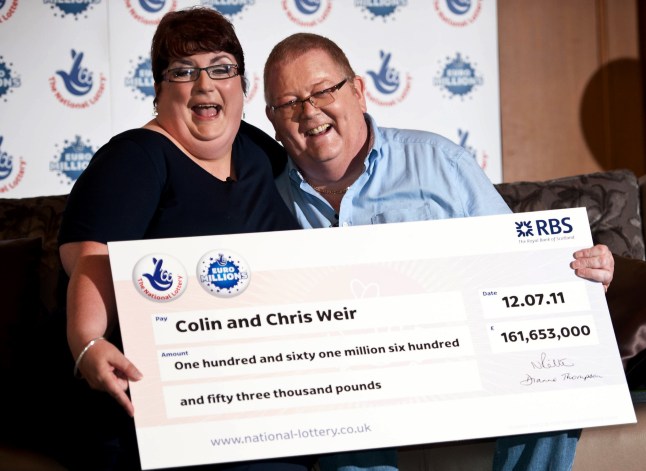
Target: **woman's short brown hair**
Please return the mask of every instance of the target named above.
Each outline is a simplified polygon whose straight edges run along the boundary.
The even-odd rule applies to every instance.
[[[247,85],[244,75],[245,73],[244,54],[233,26],[223,15],[211,8],[205,7],[196,7],[182,10],[169,12],[163,16],[153,36],[151,47],[151,64],[154,81],[157,86],[163,79],[163,74],[171,61],[177,58],[190,56],[195,54],[213,52],[225,52],[233,55],[238,66],[238,72],[242,79],[243,92],[246,93]]]

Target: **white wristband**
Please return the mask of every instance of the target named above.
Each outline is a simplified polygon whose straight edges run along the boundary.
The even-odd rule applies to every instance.
[[[102,336],[95,338],[88,342],[88,343],[83,349],[80,353],[76,360],[73,373],[75,378],[81,378],[81,376],[78,369],[81,361],[86,353],[97,341],[106,339]]]

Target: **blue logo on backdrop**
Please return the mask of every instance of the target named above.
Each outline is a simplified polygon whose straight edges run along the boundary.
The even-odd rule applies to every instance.
[[[13,167],[13,157],[6,152],[0,148],[0,181],[4,180],[11,174]],[[4,137],[0,136],[0,146],[1,146],[3,138]]]
[[[6,2],[4,1],[6,0],[0,0],[0,8],[1,10],[4,6]]]
[[[163,254],[152,254],[144,257],[138,261],[133,270],[133,280],[135,287],[142,295],[150,300],[157,302],[168,302],[178,297],[185,291],[186,285],[186,271],[179,261],[169,255]]]
[[[87,12],[95,5],[101,3],[101,0],[43,0],[43,4],[47,5],[47,4],[51,5],[51,9],[55,11],[54,16],[59,16],[60,13],[62,17],[64,17],[71,14],[75,19]],[[83,16],[87,18],[87,14]]]
[[[219,250],[205,254],[201,259],[198,265],[197,272],[198,279],[203,288],[212,295],[220,297],[232,297],[241,294],[248,286],[250,279],[250,274],[245,261],[238,255],[228,251],[224,252]]]
[[[13,72],[11,68],[13,64],[4,62],[4,57],[0,56],[0,97],[3,101],[7,102],[7,95],[12,92],[13,92],[13,88],[20,87],[21,83],[20,77],[16,76]]]
[[[332,0],[282,0],[282,8],[289,19],[300,26],[307,27],[311,27],[320,24],[325,21],[330,13],[332,6]]]
[[[133,71],[131,71],[129,76],[125,78],[125,86],[130,88],[134,91],[139,93],[142,100],[155,96],[154,81],[152,74],[151,59],[138,56],[138,62]]]
[[[461,54],[458,52],[454,58],[447,57],[447,63],[441,71],[439,76],[434,79],[434,85],[438,86],[443,89],[449,92],[451,98],[457,96],[463,98],[470,94],[477,85],[482,85],[484,81],[482,77],[478,76],[473,65],[467,60],[462,58]]]
[[[165,0],[125,0],[125,5],[131,16],[142,24],[153,25],[158,24],[164,14],[170,11],[174,11],[177,7],[177,1],[173,0],[169,2]]]
[[[166,1],[164,0],[139,0],[139,5],[147,12],[151,13],[155,13],[159,12],[164,8]]]
[[[384,21],[390,17],[394,19],[394,14],[399,7],[407,6],[409,0],[354,0],[354,5],[370,13],[371,19],[382,18]]]
[[[521,238],[548,236],[557,236],[550,238],[537,240],[540,242],[551,240],[561,240],[574,238],[574,235],[569,236],[565,235],[572,233],[574,229],[570,222],[571,217],[565,217],[560,219],[554,218],[518,221],[514,223],[517,236]],[[521,240],[523,243],[532,241]]]
[[[50,164],[50,171],[56,172],[61,177],[66,177],[66,181],[60,183],[74,183],[85,169],[88,165],[94,153],[94,151],[90,145],[82,141],[80,136],[77,135],[74,141],[71,142],[67,140],[64,141],[64,148],[54,156],[53,160]]]
[[[255,4],[255,0],[201,0],[201,5],[208,6],[225,16],[232,17],[241,13],[245,8]]]
[[[84,53],[71,49],[72,64],[69,71],[61,70],[57,70],[56,73],[63,81],[64,89],[60,91],[57,85],[57,80],[55,76],[50,77],[49,81],[51,90],[59,101],[63,104],[71,108],[86,108],[94,104],[101,98],[106,86],[106,77],[102,74],[99,75],[99,83],[97,91],[90,96],[86,97],[91,92],[95,85],[93,73],[90,69],[83,66],[82,63],[84,57]],[[78,100],[79,97],[84,97],[84,100]]]
[[[381,62],[378,71],[371,70],[365,71],[371,80],[372,84],[376,90],[383,98],[373,94],[366,90],[367,97],[372,101],[383,106],[392,106],[404,100],[409,92],[411,79],[408,73],[403,84],[400,78],[400,73],[395,67],[391,66],[391,61],[392,55],[382,50],[380,53]]]
[[[18,186],[25,174],[26,163],[21,157],[17,165],[14,164],[14,158],[7,152],[2,149],[3,137],[0,135],[0,193],[5,193]]]
[[[295,0],[294,3],[298,11],[305,15],[312,15],[316,13],[320,9],[321,5],[320,0]]]
[[[483,0],[434,0],[434,8],[441,19],[448,24],[452,26],[461,27],[467,26],[475,22],[481,12]]]
[[[70,93],[77,96],[82,96],[87,94],[91,89],[93,85],[93,75],[91,71],[85,67],[81,67],[81,62],[84,56],[82,52],[78,53],[72,48],[71,53],[73,61],[71,68],[69,72],[61,70],[55,71],[62,79],[66,89]]]

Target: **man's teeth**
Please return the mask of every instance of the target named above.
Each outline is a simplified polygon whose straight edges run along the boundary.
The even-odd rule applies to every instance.
[[[311,136],[319,134],[325,132],[331,126],[328,124],[324,124],[319,126],[308,131],[307,132],[306,134]]]

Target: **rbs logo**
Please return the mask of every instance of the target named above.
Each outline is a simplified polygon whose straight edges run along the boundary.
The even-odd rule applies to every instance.
[[[565,217],[560,220],[551,218],[547,220],[536,220],[537,235],[546,235],[567,234],[573,231],[573,227],[567,222],[571,219],[569,217]]]
[[[545,236],[571,233],[573,229],[572,225],[569,222],[571,217],[565,217],[561,219],[552,218],[546,219],[538,219],[534,221],[521,221],[515,223],[518,237]]]

